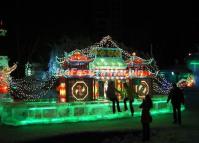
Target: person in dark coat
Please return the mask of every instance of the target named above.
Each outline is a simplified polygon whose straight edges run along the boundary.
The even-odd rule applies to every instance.
[[[150,113],[150,109],[154,106],[153,105],[151,98],[149,94],[148,93],[145,97],[145,99],[143,99],[143,101],[140,106],[140,108],[142,108],[141,120],[142,126],[143,137],[142,139],[143,141],[147,141],[150,140],[150,124],[152,121],[152,117]]]
[[[173,88],[170,91],[168,96],[167,103],[171,100],[172,105],[173,109],[173,123],[178,123],[180,126],[181,122],[181,104],[184,104],[184,95],[182,90],[178,87],[177,86],[174,82],[173,84]]]
[[[128,110],[127,106],[127,102],[126,104],[127,100],[129,100],[129,102],[130,110],[133,117],[134,113],[134,110],[133,105],[135,93],[132,89],[130,85],[128,85],[125,81],[124,86],[124,94],[123,92],[124,96],[124,109],[125,111]]]
[[[116,111],[115,106],[115,102],[117,104],[117,108],[118,112],[122,112],[121,111],[119,104],[119,101],[115,93],[116,92],[118,92],[114,85],[114,82],[113,81],[109,81],[108,86],[106,93],[108,98],[112,101],[112,110],[114,114]]]

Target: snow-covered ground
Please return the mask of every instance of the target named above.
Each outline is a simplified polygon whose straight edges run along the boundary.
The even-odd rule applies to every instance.
[[[160,115],[154,116],[153,118],[153,122],[151,125],[151,139],[147,142],[156,143],[198,143],[199,141],[199,90],[187,90],[185,91],[186,97],[186,109],[182,114],[182,125],[180,125],[172,124],[172,114]],[[103,143],[113,143],[117,142],[124,143],[137,143],[142,142],[142,135],[141,129],[140,132],[139,131],[135,131],[131,133],[127,133],[122,136],[114,136],[110,138],[103,139]],[[140,129],[142,128],[137,127]]]
[[[151,140],[147,142],[156,143],[189,143],[189,142],[193,143],[197,143],[199,142],[198,137],[199,139],[199,113],[195,112],[185,111],[182,116],[183,122],[184,123],[180,126],[175,124],[172,124],[172,115],[170,114],[152,117],[155,119],[151,125]],[[117,143],[115,142],[124,143],[141,143],[142,141],[142,137],[141,126],[139,126],[139,127],[133,130],[132,131],[120,136],[115,136],[109,137],[103,140],[102,143]]]

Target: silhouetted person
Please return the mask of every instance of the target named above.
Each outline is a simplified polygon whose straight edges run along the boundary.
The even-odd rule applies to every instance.
[[[181,124],[181,104],[184,104],[184,95],[182,90],[178,87],[177,86],[174,82],[173,85],[172,83],[173,87],[170,91],[168,96],[167,103],[171,100],[172,105],[173,109],[173,123],[176,123]]]
[[[126,101],[129,100],[129,104],[132,116],[133,116],[134,112],[133,104],[132,104],[134,101],[134,97],[135,93],[132,89],[130,85],[128,85],[125,81],[124,86],[124,95],[125,93],[124,98],[124,109],[125,111],[128,110]]]
[[[121,112],[119,104],[119,101],[115,93],[116,92],[118,92],[114,85],[114,82],[113,81],[109,81],[107,91],[106,93],[108,98],[112,101],[112,110],[114,114],[116,110],[115,107],[115,102],[117,104],[117,108],[118,112]]]
[[[142,139],[143,141],[147,141],[150,140],[150,124],[152,121],[152,117],[150,113],[150,110],[153,106],[151,98],[149,94],[147,96],[146,94],[145,100],[144,98],[142,104],[141,102],[140,108],[142,108],[141,120],[142,126],[143,137]]]

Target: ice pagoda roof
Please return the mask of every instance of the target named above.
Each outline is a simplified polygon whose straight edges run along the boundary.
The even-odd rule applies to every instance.
[[[68,61],[71,62],[90,62],[94,59],[91,59],[85,55],[80,52],[79,50],[76,50],[72,52],[68,57]]]
[[[137,56],[133,56],[125,62],[129,65],[145,65],[152,64],[150,63],[154,60],[152,59],[146,60],[141,58]]]

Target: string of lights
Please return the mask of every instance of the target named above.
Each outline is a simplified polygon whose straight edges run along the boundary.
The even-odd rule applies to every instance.
[[[15,79],[10,82],[10,92],[13,97],[16,98],[26,101],[34,101],[38,99],[44,98],[45,96],[54,85],[57,79],[56,77],[49,77],[44,80],[40,80],[34,79],[30,77],[29,78],[19,79]]]
[[[163,77],[159,75],[153,75],[153,80],[154,78],[153,83],[153,90],[158,93],[161,94],[168,95],[169,92],[172,87],[172,84],[169,82]]]
[[[95,58],[95,56],[99,50],[105,47],[113,48],[117,48],[120,49],[121,52],[123,57],[126,59],[132,59],[133,56],[136,57],[142,61],[141,64],[145,66],[147,70],[151,72],[152,73],[151,75],[154,80],[153,86],[154,92],[155,90],[158,94],[159,93],[167,94],[171,87],[171,84],[165,79],[158,74],[159,70],[158,65],[157,67],[156,61],[152,58],[148,60],[145,60],[139,57],[133,55],[127,51],[124,50],[119,48],[119,47],[112,39],[109,35],[107,36],[102,38],[102,39],[99,43],[95,43],[95,44],[87,48],[80,50],[79,51],[83,54],[91,58]],[[57,62],[60,64],[60,68],[62,68],[62,64],[67,61],[68,56],[72,55],[74,52],[73,50],[72,52],[65,54],[65,56],[61,58],[56,57]],[[42,88],[43,86],[41,83],[40,87]]]
[[[168,95],[169,92],[172,87],[172,84],[169,82],[162,76],[158,74],[159,72],[158,66],[156,64],[155,60],[153,60],[154,62],[153,66],[152,64],[147,64],[146,66],[147,70],[151,72],[152,73],[153,83],[153,90],[158,94]]]

